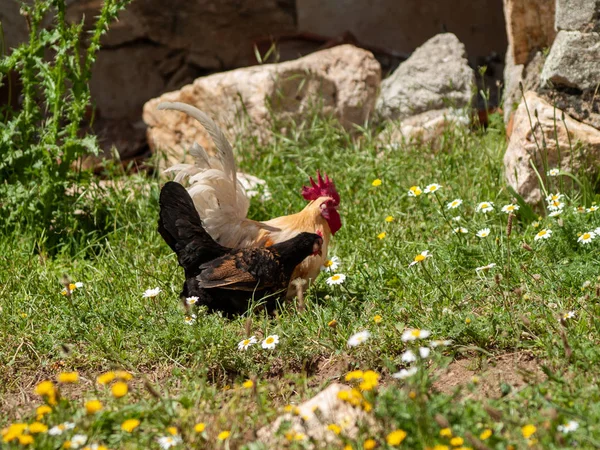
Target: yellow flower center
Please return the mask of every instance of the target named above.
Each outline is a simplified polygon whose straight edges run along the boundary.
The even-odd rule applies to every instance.
[[[376,187],[381,185],[382,183],[383,182],[379,179],[375,179],[372,183],[372,186]]]
[[[331,277],[332,282],[333,281],[336,281],[340,279],[341,277],[339,275],[335,275]]]
[[[582,238],[585,240],[589,239],[592,236],[588,233],[584,233]]]
[[[419,337],[421,332],[419,329],[415,329],[411,331],[411,336],[415,337]]]
[[[243,345],[246,346],[250,344],[250,341],[251,340],[247,339],[243,341]]]
[[[329,267],[333,265],[333,261],[331,260],[327,260],[324,264],[325,267]]]
[[[266,339],[266,343],[269,344],[270,344],[274,342],[274,338],[273,337],[269,337]]]
[[[427,257],[422,254],[417,255],[414,259],[414,261],[419,262],[421,262],[425,260],[426,258]]]
[[[538,235],[539,236],[541,237],[545,235],[546,233],[547,235],[547,231],[545,230],[543,230],[539,232]]]

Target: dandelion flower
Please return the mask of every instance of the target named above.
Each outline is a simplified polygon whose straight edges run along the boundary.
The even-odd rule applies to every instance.
[[[23,434],[18,436],[19,444],[21,444],[23,446],[29,445],[33,443],[35,441],[34,440],[33,436],[27,434]]]
[[[250,346],[255,344],[258,342],[255,336],[250,336],[252,337],[243,340],[238,343],[238,350],[247,350]]]
[[[48,426],[40,422],[34,422],[29,425],[27,429],[30,434],[35,434],[46,433],[48,430]]]
[[[565,434],[576,431],[579,427],[579,423],[575,421],[572,420],[563,425],[559,425],[557,426],[557,430]]]
[[[408,369],[401,369],[399,372],[392,374],[392,377],[396,379],[405,379],[415,375],[417,373],[418,369],[417,367],[412,367]]]
[[[509,214],[516,211],[520,209],[520,206],[518,205],[513,204],[509,204],[502,207],[501,211],[506,213]]]
[[[36,418],[37,420],[41,420],[45,415],[50,413],[51,411],[52,413],[52,409],[50,406],[46,405],[42,405],[36,408]]]
[[[580,235],[577,241],[578,242],[582,244],[587,244],[591,242],[596,236],[596,234],[592,231],[591,231],[583,233],[581,236]]]
[[[90,400],[85,403],[85,407],[87,414],[94,414],[102,409],[103,407],[102,403],[99,400],[95,399],[94,400]]]
[[[476,208],[476,212],[481,212],[485,213],[489,212],[493,210],[493,202],[482,202],[478,204]]]
[[[466,234],[468,233],[468,229],[464,227],[455,227],[453,231],[458,234],[459,233]]]
[[[547,174],[550,177],[555,177],[559,175],[559,169],[557,168],[553,168],[548,171]]]
[[[117,381],[116,383],[112,385],[111,389],[112,395],[116,398],[121,398],[125,396],[128,392],[128,384],[122,381]]]
[[[105,373],[98,376],[96,380],[98,384],[104,385],[108,384],[113,381],[116,377],[116,375],[114,371],[110,371]]]
[[[57,377],[57,381],[60,383],[67,384],[71,384],[76,383],[79,381],[79,377],[78,372],[61,372]]]
[[[225,431],[221,431],[218,435],[217,438],[219,441],[223,441],[229,438],[231,433],[227,430],[223,430]]]
[[[447,209],[454,209],[460,206],[463,202],[463,200],[461,199],[456,199],[451,202],[447,204]]]
[[[254,386],[254,382],[251,380],[246,380],[246,381],[242,383],[242,387],[248,389],[253,387]]]
[[[65,431],[73,429],[75,426],[75,424],[70,422],[67,422],[60,424],[51,428],[48,432],[48,434],[54,436],[63,434]]]
[[[279,336],[277,335],[271,335],[266,338],[263,341],[261,345],[263,349],[274,349],[279,342]]]
[[[340,426],[336,424],[329,424],[327,427],[327,429],[331,431],[337,435],[339,435],[341,432],[342,431]]]
[[[377,442],[373,439],[369,439],[371,438],[368,439],[364,441],[363,446],[364,450],[372,450],[377,446]]]
[[[483,441],[486,440],[490,437],[492,436],[492,430],[490,429],[486,429],[480,434],[479,438]]]
[[[199,423],[197,423],[194,427],[194,431],[198,433],[202,433],[205,429],[206,427],[205,423],[201,422]]]
[[[537,430],[537,428],[532,424],[527,424],[521,428],[522,435],[527,439],[531,437]]]
[[[122,430],[130,433],[141,424],[140,420],[136,419],[127,419],[129,420],[125,420],[121,425]]]
[[[422,191],[420,187],[416,186],[412,186],[409,188],[408,195],[410,197],[416,197],[422,194]]]
[[[52,381],[46,380],[45,380],[36,385],[35,389],[35,393],[38,395],[43,396],[51,396],[55,395],[55,387]]]
[[[381,185],[382,184],[382,180],[380,179],[375,179],[374,181],[373,179],[372,185],[373,187],[377,187]]]
[[[490,233],[490,229],[489,228],[485,228],[480,230],[475,234],[479,237],[482,238],[488,237]]]
[[[440,430],[439,435],[442,437],[452,437],[452,432],[451,428],[447,427]]]
[[[354,347],[359,345],[363,343],[367,340],[368,340],[371,335],[370,332],[365,330],[366,331],[361,331],[356,333],[349,337],[347,344],[350,347]]]
[[[431,349],[428,347],[419,347],[419,354],[422,359],[425,359],[429,357],[430,355]]]
[[[417,329],[408,329],[403,332],[402,336],[402,340],[403,342],[414,341],[418,339],[424,339],[430,336],[431,332],[427,330]]]
[[[181,437],[179,436],[162,436],[156,439],[161,449],[166,450],[178,445],[183,442]]]
[[[190,315],[192,316],[185,316],[184,319],[184,323],[188,325],[193,325],[196,321],[197,316],[194,314]]]
[[[143,297],[144,298],[152,298],[158,296],[161,291],[162,290],[158,287],[157,287],[153,289],[148,289],[144,292]]]
[[[404,362],[409,363],[413,362],[417,360],[417,358],[413,351],[409,350],[407,350],[402,354],[401,359]]]
[[[418,263],[422,262],[426,259],[432,257],[428,250],[426,250],[415,256],[413,261],[409,264],[409,267],[413,266]]]
[[[381,315],[378,314],[373,317],[373,319],[374,323],[378,324],[382,322],[383,318]]]
[[[387,444],[391,446],[396,446],[400,445],[405,438],[406,438],[407,434],[404,430],[398,429],[388,434],[386,438]]]
[[[452,437],[454,438],[450,439],[450,444],[455,447],[459,447],[463,445],[464,441],[465,440],[461,437]]]
[[[394,217],[392,216],[388,216],[385,218],[385,222],[390,223],[394,221]]]
[[[345,280],[347,275],[343,274],[334,274],[334,275],[328,278],[327,277],[326,283],[329,285],[335,285],[342,284]]]
[[[386,232],[382,232],[377,235],[377,238],[381,240],[385,238],[387,234]]]
[[[491,263],[485,266],[478,267],[474,270],[477,272],[486,271],[495,267],[496,267],[496,263]]]
[[[433,183],[427,186],[426,187],[424,191],[425,194],[427,194],[435,192],[441,189],[442,187],[441,185]]]
[[[340,265],[341,261],[339,257],[335,256],[332,257],[332,258],[324,262],[322,266],[321,265],[321,270],[332,272],[338,269]]]
[[[187,305],[191,305],[189,306],[196,304],[199,299],[199,297],[195,296],[190,296],[192,297],[187,297],[185,300]]]

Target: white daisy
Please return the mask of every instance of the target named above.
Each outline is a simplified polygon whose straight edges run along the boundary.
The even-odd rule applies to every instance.
[[[513,204],[509,204],[502,207],[501,211],[506,213],[509,214],[512,212],[514,212],[520,209],[520,206],[518,205]]]
[[[408,329],[403,332],[402,336],[402,340],[403,342],[412,341],[419,339],[424,339],[430,336],[431,332],[427,330],[417,329]]]
[[[556,217],[558,216],[563,212],[562,209],[557,210],[553,211],[549,214],[549,217]]]
[[[75,285],[76,289],[77,287],[78,289],[83,287],[85,285],[81,282],[76,282]]]
[[[557,168],[552,168],[554,169],[550,169],[547,173],[547,175],[551,177],[555,177],[559,175],[559,169]]]
[[[557,193],[555,194],[550,193],[545,199],[547,203],[552,203],[550,202],[561,200],[564,196],[564,194]]]
[[[478,204],[476,208],[476,212],[481,212],[485,213],[489,212],[493,210],[493,202],[482,202]]]
[[[468,229],[467,229],[464,227],[457,227],[452,230],[456,233],[460,233],[464,234],[468,233]]]
[[[420,187],[416,186],[411,186],[411,187],[408,192],[408,196],[411,197],[416,197],[422,194],[422,191]]]
[[[277,335],[270,335],[264,339],[261,345],[263,349],[274,349],[279,342],[279,336]]]
[[[542,229],[535,235],[534,240],[536,241],[542,239],[548,239],[550,238],[552,234],[552,230],[548,229]]]
[[[410,377],[414,375],[418,372],[418,368],[416,367],[412,367],[408,369],[403,369],[396,373],[392,374],[392,377],[396,379],[405,379]]]
[[[71,447],[69,448],[73,448],[76,449],[84,445],[87,440],[87,435],[77,434],[71,438]]]
[[[356,333],[349,337],[347,344],[350,347],[354,347],[359,345],[365,342],[371,336],[370,332],[365,330],[366,331],[361,331]]]
[[[557,426],[557,430],[565,434],[575,431],[579,428],[579,426],[578,422],[572,420],[566,423],[567,424]]]
[[[548,209],[551,211],[556,211],[561,210],[564,208],[565,204],[559,200],[554,200],[550,202],[548,202]]]
[[[334,256],[330,259],[325,261],[323,265],[321,266],[321,270],[325,270],[331,272],[335,272],[333,271],[337,270],[340,265],[341,261],[339,257],[335,256]]]
[[[600,233],[600,227],[599,227],[597,228],[593,231],[596,235],[599,235]]]
[[[457,221],[457,222],[461,220],[461,216],[456,216],[452,218],[453,221]]]
[[[153,289],[148,289],[144,292],[143,297],[144,298],[150,298],[158,296],[161,291],[162,290],[158,287],[157,287]]]
[[[347,275],[343,274],[334,274],[334,275],[328,278],[327,277],[326,283],[329,285],[337,285],[342,284],[345,280]]]
[[[447,209],[454,209],[460,206],[463,202],[463,200],[461,199],[456,199],[451,202],[447,204]]]
[[[595,205],[592,205],[591,207],[586,210],[589,213],[597,211],[599,207]]]
[[[196,322],[196,318],[197,318],[195,314],[190,315],[192,316],[185,316],[184,321],[184,323],[188,325],[192,325]]]
[[[157,438],[157,441],[160,447],[164,450],[170,449],[170,448],[178,445],[182,443],[182,439],[179,435],[176,435],[172,436],[164,436]]]
[[[415,256],[414,260],[409,264],[409,268],[410,267],[420,262],[422,262],[426,259],[432,257],[428,250],[426,250]]]
[[[488,237],[490,233],[490,229],[489,228],[485,228],[480,230],[475,234],[479,237],[482,238]]]
[[[60,435],[67,430],[73,429],[76,425],[74,423],[66,422],[61,424],[60,424],[51,428],[48,432],[49,435]]]
[[[568,311],[561,317],[565,320],[575,318],[576,314],[575,311]]]
[[[402,354],[401,359],[404,362],[409,363],[413,362],[417,360],[417,358],[414,352],[410,350],[407,350]]]
[[[199,297],[195,296],[190,296],[192,297],[187,297],[185,300],[187,305],[192,305],[196,304],[199,299]]]
[[[441,189],[442,187],[441,185],[433,183],[433,184],[428,185],[424,190],[424,193],[427,194],[435,192]]]
[[[577,241],[583,244],[587,244],[591,242],[596,236],[595,232],[591,231],[583,233],[581,236],[580,235]]]
[[[450,340],[434,340],[430,342],[430,346],[434,348],[438,347],[439,346],[448,346],[452,344],[452,341]]]
[[[476,272],[486,271],[495,267],[496,267],[496,263],[491,263],[485,266],[478,267],[474,270],[476,270]]]
[[[255,344],[258,342],[255,336],[250,336],[252,337],[243,340],[238,343],[238,350],[247,350],[250,346]]]
[[[425,359],[429,357],[431,350],[429,347],[419,347],[419,354],[422,359]]]

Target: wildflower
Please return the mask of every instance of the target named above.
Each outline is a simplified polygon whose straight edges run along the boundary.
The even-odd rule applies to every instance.
[[[122,430],[130,433],[141,424],[140,420],[136,419],[127,419],[121,424],[121,428]]]
[[[432,257],[428,250],[426,250],[415,256],[413,261],[409,264],[409,268],[410,267],[418,263],[422,262],[426,259]]]
[[[43,396],[51,396],[55,395],[55,389],[54,385],[51,381],[47,380],[45,380],[36,385],[35,389],[35,393],[38,395]]]
[[[24,446],[32,444],[34,441],[34,440],[33,436],[25,434],[23,435],[18,436],[19,444]]]
[[[436,444],[433,448],[433,450],[449,450],[449,446],[440,444]]]
[[[345,280],[347,275],[343,274],[334,274],[333,276],[329,277],[326,281],[327,284],[331,286],[331,285],[335,285],[342,284]]]
[[[587,244],[591,242],[596,236],[596,234],[592,231],[591,231],[583,233],[578,239],[577,242],[579,242],[582,244]]]
[[[464,440],[462,437],[452,437],[454,438],[450,439],[450,444],[455,447],[463,446]]]
[[[85,403],[85,407],[87,414],[94,414],[102,409],[103,407],[102,403],[98,400],[94,399],[95,400],[90,400]]]
[[[2,442],[10,442],[19,438],[27,430],[28,426],[26,423],[12,423],[8,428],[2,429]]]
[[[548,209],[551,211],[562,211],[562,210],[564,207],[564,203],[558,200],[554,200],[556,201],[549,202],[548,205]]]
[[[456,199],[451,202],[447,204],[447,209],[454,209],[460,206],[463,202],[463,200],[461,199]]]
[[[357,379],[362,379],[364,375],[364,372],[361,370],[356,370],[349,372],[345,377],[345,381],[351,381]]]
[[[486,429],[479,435],[480,440],[487,440],[492,434],[492,430],[490,429]]]
[[[332,258],[324,262],[325,263],[321,266],[321,270],[326,270],[330,272],[337,270],[340,265],[340,258],[336,256],[333,256]]]
[[[416,374],[418,370],[418,368],[416,367],[412,367],[408,369],[401,369],[399,372],[392,374],[392,377],[396,379],[405,379],[410,377]]]
[[[337,320],[333,319],[327,323],[328,327],[333,328],[335,328],[337,325]]]
[[[197,423],[194,427],[194,431],[198,433],[202,433],[205,429],[206,427],[205,423],[201,422],[199,423]]]
[[[578,422],[572,420],[563,425],[559,425],[557,426],[557,430],[565,434],[572,432],[577,430],[579,426]]]
[[[415,329],[408,329],[403,332],[402,336],[402,340],[403,342],[412,341],[419,339],[424,339],[430,336],[431,332],[427,330]]]
[[[477,267],[476,270],[475,268],[476,272],[486,271],[495,267],[496,265],[496,263],[491,263],[485,266]]]
[[[271,335],[264,339],[261,345],[263,349],[274,349],[279,342],[279,336],[277,335]]]
[[[402,354],[401,359],[403,362],[410,363],[416,361],[416,355],[411,350],[407,350]]]
[[[96,380],[98,384],[104,385],[108,384],[113,381],[116,377],[116,375],[114,371],[110,371],[105,373],[98,376]]]
[[[85,444],[86,440],[88,439],[86,435],[79,434],[75,434],[71,439],[71,448],[78,448]]]
[[[550,203],[554,201],[560,201],[564,196],[564,194],[557,193],[555,194],[550,193],[545,199],[547,203]]]
[[[577,206],[579,207],[574,207],[574,212],[579,213],[584,213],[586,212],[586,208],[583,206]]]
[[[466,234],[468,233],[468,229],[464,227],[455,227],[453,231],[458,234],[459,233]]]
[[[48,431],[48,426],[40,422],[34,422],[29,425],[27,429],[30,434],[35,434],[44,433]]]
[[[416,197],[422,194],[422,191],[420,187],[416,186],[411,186],[408,192],[408,196],[411,197]]]
[[[386,438],[387,444],[391,446],[396,446],[400,445],[405,438],[406,438],[407,434],[404,430],[398,429],[388,434]]]
[[[433,348],[435,348],[439,346],[448,346],[452,344],[452,341],[450,340],[434,340],[430,342],[430,346]]]
[[[250,379],[243,382],[242,386],[247,389],[252,388],[254,386],[254,382]]]
[[[170,448],[178,445],[182,442],[182,438],[179,436],[162,436],[156,439],[161,449],[166,450]]]
[[[562,212],[562,209],[557,210],[553,211],[549,214],[549,217],[555,217],[559,216]]]
[[[388,216],[385,218],[385,222],[390,223],[394,221],[394,217],[392,216]]]
[[[45,415],[51,412],[52,412],[52,408],[50,406],[46,405],[42,405],[36,408],[36,418],[37,420],[41,420],[43,417]]]
[[[562,319],[564,320],[571,319],[576,317],[576,315],[575,311],[569,311],[564,314],[563,313]]]
[[[121,380],[122,381],[128,381],[132,379],[133,377],[134,376],[130,373],[126,371],[121,370],[117,370],[116,372],[115,370],[115,376],[116,378]]]
[[[382,322],[383,319],[381,315],[378,314],[373,317],[373,319],[374,323],[378,324]]]
[[[327,427],[327,429],[333,432],[337,435],[339,435],[341,432],[342,431],[340,426],[336,424],[329,424]]]
[[[476,212],[481,212],[485,213],[489,212],[493,210],[493,202],[482,202],[478,204],[476,208]]]
[[[111,389],[112,395],[116,398],[121,398],[127,394],[128,392],[128,384],[122,381],[117,381],[116,383],[112,385]]]
[[[466,317],[465,322],[467,325],[471,323],[472,320],[470,318],[467,318]]]
[[[243,340],[238,343],[238,350],[247,350],[250,346],[255,344],[258,342],[255,336],[250,336],[252,337]]]
[[[518,205],[513,204],[509,204],[502,207],[501,211],[506,213],[509,214],[516,211],[520,209],[520,206]]]
[[[372,185],[373,187],[377,187],[381,185],[382,184],[382,180],[380,179],[375,179],[374,181],[373,179]]]
[[[527,439],[531,437],[537,430],[537,428],[532,424],[527,424],[521,428],[522,435]]]
[[[373,389],[378,385],[379,375],[375,371],[369,370],[364,373],[363,377],[363,381],[359,385],[359,389],[362,391],[369,391]]]
[[[535,235],[534,240],[536,241],[542,239],[548,239],[550,238],[552,234],[552,230],[546,229],[542,229]]]
[[[537,221],[533,221],[535,222],[532,222],[531,226],[534,228],[538,228],[540,225],[541,224]]]
[[[591,207],[586,210],[589,213],[597,211],[599,207],[595,205],[592,205]]]
[[[223,441],[229,438],[230,434],[231,434],[230,431],[226,430],[220,432],[217,437],[218,440]]]
[[[67,384],[76,383],[79,381],[79,377],[78,372],[61,372],[57,377],[57,381],[60,383]]]
[[[75,424],[70,422],[67,422],[60,424],[51,428],[48,432],[49,435],[59,435],[63,434],[64,431],[72,429],[75,427]]]
[[[152,298],[158,296],[161,291],[162,290],[158,287],[157,287],[153,289],[148,289],[144,292],[143,297],[144,298]]]
[[[185,300],[187,305],[191,305],[189,306],[196,304],[199,299],[199,297],[195,296],[190,296],[192,297],[187,297]]]
[[[370,450],[374,449],[377,445],[377,443],[375,440],[371,439],[366,439],[363,445],[363,448],[366,450]]]
[[[185,316],[184,321],[184,323],[188,325],[192,325],[195,323],[197,315],[193,314],[190,316]]]
[[[429,347],[419,347],[419,354],[422,359],[425,359],[429,357],[431,351]]]
[[[457,222],[461,220],[461,216],[456,216],[452,218],[452,220]]]
[[[440,430],[439,435],[442,437],[452,437],[452,429],[447,427]]]
[[[382,232],[377,235],[377,238],[381,240],[385,238],[387,234],[386,232]]]
[[[427,194],[435,192],[442,188],[442,186],[434,183],[429,185],[424,189],[424,193]]]
[[[490,233],[490,229],[489,228],[485,228],[480,230],[475,234],[479,237],[482,238],[488,237]]]
[[[349,337],[348,341],[347,343],[349,347],[354,347],[359,345],[363,343],[371,336],[370,332],[365,330],[366,331],[361,331],[356,333]]]
[[[552,168],[554,169],[550,169],[547,173],[547,176],[551,177],[555,177],[559,175],[559,169],[557,168]]]
[[[178,434],[178,430],[177,427],[171,426],[172,427],[168,427],[167,430],[168,433],[174,436]]]

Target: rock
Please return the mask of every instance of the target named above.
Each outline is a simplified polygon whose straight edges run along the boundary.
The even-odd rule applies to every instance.
[[[556,34],[554,27],[555,6],[553,0],[504,0],[504,9],[508,41],[508,51],[514,65],[527,64],[535,52],[550,47]]]
[[[284,448],[280,445],[285,441],[284,436],[276,434],[284,422],[290,422],[289,429],[306,437],[308,448],[314,448],[312,444],[308,444],[309,440],[330,444],[339,443],[339,437],[326,428],[330,424],[337,424],[343,428],[343,434],[351,438],[356,437],[359,430],[359,424],[364,425],[374,426],[372,419],[361,409],[339,399],[337,393],[343,390],[351,391],[348,386],[334,383],[311,399],[298,406],[296,413],[287,413],[277,418],[273,423],[262,428],[257,433],[259,441],[263,442],[270,448]]]
[[[390,120],[402,119],[431,110],[437,110],[449,107],[461,108],[470,104],[475,77],[474,72],[468,65],[464,46],[453,33],[444,33],[433,37],[414,52],[409,59],[400,65],[392,75],[381,83],[381,92],[377,102],[376,109],[379,118]]]
[[[575,120],[569,116],[565,116],[566,129],[561,119],[563,111],[555,109],[535,92],[530,91],[525,94],[525,102],[521,102],[515,113],[513,129],[507,150],[504,157],[505,174],[508,182],[529,204],[537,204],[542,198],[538,178],[530,163],[532,159],[538,172],[547,185],[546,169],[558,167],[573,174],[583,167],[588,167],[597,170],[600,157],[600,131],[592,127]],[[535,134],[532,130],[531,122],[534,123]],[[538,118],[534,116],[536,110]],[[545,150],[542,146],[545,141]]]
[[[463,109],[444,108],[444,109],[428,111],[408,118],[397,123],[393,122],[384,129],[380,135],[380,139],[393,146],[400,143],[422,142],[422,143],[435,141],[438,138],[450,127],[455,126],[468,126],[470,123],[470,118],[468,112]]]
[[[554,86],[574,88],[582,91],[596,89],[600,82],[600,33],[584,33],[577,31],[560,31],[557,36],[545,63],[541,76],[543,85],[550,81]]]
[[[278,64],[268,64],[240,69],[199,78],[190,84],[177,91],[167,93],[146,103],[144,107],[143,119],[149,127],[148,140],[152,149],[166,151],[169,165],[184,159],[185,150],[195,141],[209,150],[213,148],[203,128],[192,119],[179,112],[156,110],[157,105],[164,101],[178,101],[191,104],[210,115],[226,133],[230,139],[238,134],[255,135],[263,142],[269,139],[274,120],[279,124],[302,121],[317,106],[323,114],[336,116],[344,127],[350,128],[355,124],[363,124],[369,117],[373,109],[381,77],[379,64],[370,52],[348,45],[343,45],[315,53],[296,60]]]
[[[557,30],[584,31],[600,31],[600,0],[557,0],[556,5],[555,26]]]
[[[510,118],[522,99],[522,93],[518,83],[522,83],[524,91],[533,90],[537,90],[540,86],[540,76],[544,63],[544,58],[542,52],[537,52],[530,62],[526,64],[514,65],[511,60],[507,59],[504,73],[504,77],[505,81],[503,97],[504,115],[504,120],[507,124]],[[507,58],[511,55],[507,53]]]

